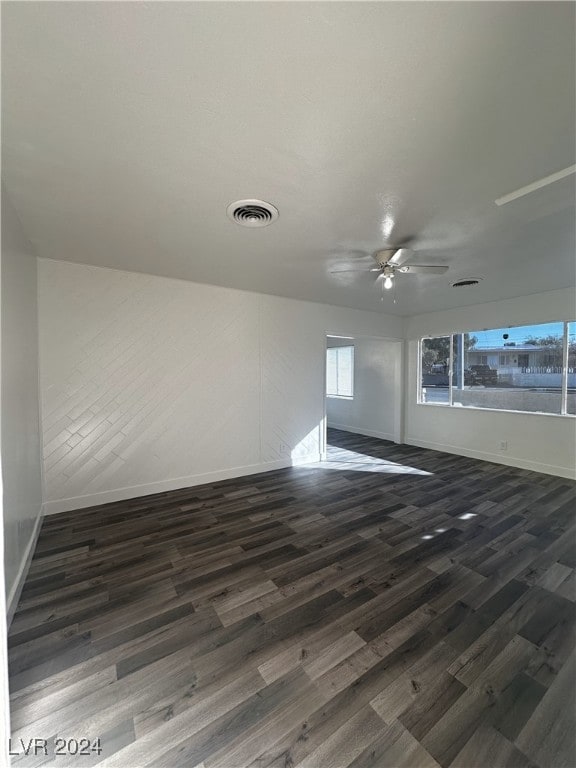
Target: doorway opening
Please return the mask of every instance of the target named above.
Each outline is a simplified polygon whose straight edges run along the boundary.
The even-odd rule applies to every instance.
[[[366,336],[355,336],[327,333],[325,353],[324,406],[322,457],[325,461],[329,448],[327,431],[331,428],[399,443],[403,443],[403,389],[402,384],[403,342],[382,337]]]

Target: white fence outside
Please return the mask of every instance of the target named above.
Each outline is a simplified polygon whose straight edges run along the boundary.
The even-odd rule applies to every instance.
[[[562,376],[561,372],[537,372],[533,369],[503,368],[498,368],[498,383],[505,386],[526,387],[561,388],[562,384]],[[576,387],[576,372],[568,372],[568,388]]]

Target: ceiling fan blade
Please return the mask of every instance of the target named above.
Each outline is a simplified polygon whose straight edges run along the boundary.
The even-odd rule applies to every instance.
[[[395,266],[399,266],[402,264],[412,255],[413,251],[410,249],[403,247],[399,247],[401,248],[394,249],[392,256],[389,258],[387,263]]]
[[[397,271],[404,274],[406,273],[417,274],[443,274],[450,268],[447,266],[433,265],[407,265],[399,268]]]
[[[343,273],[360,272],[368,272],[373,271],[375,270],[365,268],[361,268],[361,269],[356,268],[356,269],[331,270],[330,269],[330,274],[339,274]]]

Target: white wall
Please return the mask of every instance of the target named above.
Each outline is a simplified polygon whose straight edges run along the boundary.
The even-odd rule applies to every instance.
[[[571,315],[571,290],[416,317],[404,321],[400,318],[155,277],[50,260],[39,260],[40,297],[41,385],[44,434],[45,494],[49,513],[285,466],[293,462],[317,460],[322,447],[325,334],[401,339],[406,322],[409,339],[406,442],[570,476],[574,467],[574,420],[535,415],[452,410],[416,404],[416,340],[421,335],[527,322],[541,322]],[[376,412],[369,406],[356,417],[332,418],[333,423],[394,435],[401,431],[384,407]],[[393,386],[388,379],[386,400],[396,401],[403,396],[399,366]],[[384,342],[394,358],[401,344]],[[505,456],[498,449],[501,439],[510,445]]]
[[[226,478],[319,458],[323,433],[325,333],[381,335],[402,339],[403,323],[400,318],[156,277],[56,261],[39,260],[41,393],[43,414],[46,511],[54,512]]]
[[[37,262],[22,232],[19,221],[3,189],[2,200],[1,300],[1,353],[2,373],[1,396],[1,443],[3,498],[4,554],[7,612],[9,619],[14,610],[36,539],[41,518],[42,493],[38,393]]]
[[[406,399],[406,442],[408,443],[572,478],[576,477],[576,419],[568,417],[456,408],[417,404],[417,340],[423,336],[472,331],[487,328],[575,319],[576,311],[574,289],[570,288],[524,297],[412,317],[407,322],[406,332],[408,343],[408,375]],[[499,449],[501,441],[506,441],[508,445],[506,452]]]
[[[354,345],[354,399],[326,397],[326,409],[328,426],[390,440],[401,440],[399,432],[401,403],[400,388],[402,342],[375,338],[357,337],[352,341],[342,341],[328,338],[327,347],[348,344]]]

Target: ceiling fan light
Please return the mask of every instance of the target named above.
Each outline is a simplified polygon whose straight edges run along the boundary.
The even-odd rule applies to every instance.
[[[391,289],[393,284],[392,276],[388,275],[384,278],[384,288],[387,289]]]

